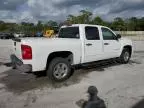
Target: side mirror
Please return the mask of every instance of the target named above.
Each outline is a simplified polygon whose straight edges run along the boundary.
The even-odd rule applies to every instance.
[[[119,34],[117,34],[117,39],[120,39],[121,37],[121,35]]]

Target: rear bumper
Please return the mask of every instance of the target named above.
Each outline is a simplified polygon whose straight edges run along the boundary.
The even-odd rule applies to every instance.
[[[31,72],[32,70],[32,66],[29,64],[23,64],[23,62],[13,54],[9,57],[11,58],[12,67],[17,69],[21,71],[22,72]]]
[[[14,54],[10,56],[11,60],[13,66],[16,65],[20,66],[24,64],[23,63],[20,59],[18,59]]]

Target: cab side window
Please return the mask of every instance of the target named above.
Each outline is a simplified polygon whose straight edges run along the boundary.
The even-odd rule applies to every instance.
[[[98,28],[96,27],[85,27],[85,32],[87,41],[88,40],[100,40]]]
[[[113,32],[112,33],[109,29],[105,28],[101,28],[102,30],[103,39],[106,40],[116,40],[116,37]]]

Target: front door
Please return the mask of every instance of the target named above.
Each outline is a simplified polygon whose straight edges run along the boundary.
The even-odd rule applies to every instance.
[[[116,37],[116,35],[112,32],[113,31],[107,28],[102,27],[101,29],[103,38],[104,51],[104,55],[106,59],[108,58],[112,58],[120,56],[119,55],[121,45],[119,41]]]
[[[84,60],[84,62],[90,62],[94,61],[101,60],[102,55],[103,53],[103,49],[102,51],[103,47],[102,48],[103,44],[102,46],[102,40],[100,38],[99,31],[97,27],[93,27],[87,26],[85,28],[85,38],[86,36],[85,41],[85,45],[84,43],[85,47]]]

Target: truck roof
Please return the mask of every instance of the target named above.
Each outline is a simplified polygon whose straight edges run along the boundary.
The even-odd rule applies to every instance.
[[[83,27],[88,26],[89,26],[102,27],[106,27],[104,26],[98,25],[86,24],[73,24],[69,26],[69,25],[62,26],[62,28],[69,27],[81,26],[85,26]]]

